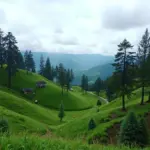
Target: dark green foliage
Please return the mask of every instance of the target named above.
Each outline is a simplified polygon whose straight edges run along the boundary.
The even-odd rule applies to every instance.
[[[17,46],[17,42],[15,36],[12,36],[14,35],[10,32],[8,32],[8,33],[4,38],[5,45],[6,55],[6,60],[8,75],[8,88],[11,88],[11,80],[13,73],[14,75],[17,70],[17,66],[18,56],[19,50]]]
[[[63,65],[64,64],[59,64],[58,73],[58,81],[62,89],[62,96],[63,94],[64,87],[66,83],[66,71]]]
[[[31,51],[27,51],[27,49],[24,54],[25,67],[27,71],[27,75],[29,71],[34,72],[36,72],[34,58],[33,60],[33,55]]]
[[[98,96],[99,96],[100,91],[103,87],[103,81],[99,78],[101,77],[97,78],[96,82],[95,80],[94,88]]]
[[[52,67],[50,61],[50,60],[51,59],[47,58],[44,69],[43,76],[52,81],[53,79],[53,72]]]
[[[139,144],[141,147],[145,147],[149,142],[149,134],[147,133],[149,133],[146,122],[145,122],[144,118],[141,118],[139,122],[139,134],[136,136],[139,136]]]
[[[134,52],[128,52],[127,49],[131,49],[133,46],[125,39],[124,38],[123,42],[121,42],[118,46],[119,49],[118,50],[117,54],[115,56],[115,63],[113,65],[115,68],[114,76],[117,76],[117,78],[120,84],[117,89],[119,92],[120,96],[122,96],[122,108],[123,110],[127,109],[125,107],[125,95],[126,93],[129,97],[130,96],[132,89],[132,78],[131,73],[133,72],[133,68],[135,59]]]
[[[58,117],[60,118],[60,122],[62,122],[62,120],[65,115],[64,110],[64,106],[62,102],[60,105],[60,107]]]
[[[125,145],[128,146],[133,147],[131,146],[139,145],[139,127],[137,119],[134,113],[133,112],[129,112],[125,119],[123,121],[121,125],[119,139],[120,143]]]
[[[81,87],[83,91],[84,93],[84,91],[88,91],[88,77],[87,76],[83,74],[81,80]]]
[[[97,105],[98,106],[102,105],[100,100],[98,98]]]
[[[92,129],[96,128],[96,124],[93,118],[89,121],[88,128],[88,130],[92,130]]]
[[[0,66],[2,69],[4,62],[5,64],[5,54],[4,41],[4,37],[3,32],[0,28]]]
[[[44,59],[43,55],[41,55],[40,60],[40,67],[39,74],[42,75],[44,74]]]
[[[0,120],[0,133],[8,133],[9,132],[9,128],[8,121],[6,119],[2,118]]]
[[[149,75],[149,69],[148,71],[149,67],[150,63],[149,64],[150,60],[149,62],[150,50],[150,38],[149,33],[147,28],[145,32],[144,34],[145,35],[143,35],[138,48],[138,75],[141,88],[142,86],[141,99],[141,105],[145,104],[144,103],[144,97],[145,85],[146,87],[149,80],[150,82]]]
[[[18,68],[21,69],[25,69],[25,64],[24,59],[20,51],[18,54]]]

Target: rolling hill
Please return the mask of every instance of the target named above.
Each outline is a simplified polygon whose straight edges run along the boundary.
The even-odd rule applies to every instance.
[[[48,108],[58,108],[62,100],[65,108],[65,110],[79,110],[91,108],[95,103],[96,102],[90,99],[87,99],[81,95],[77,95],[76,93],[70,91],[69,94],[65,91],[63,97],[61,94],[61,88],[57,85],[52,82],[49,81],[43,77],[37,74],[34,73],[30,74],[32,73],[27,74],[25,71],[21,70],[16,74],[16,75],[12,77],[12,89],[18,92],[19,93],[22,88],[33,88],[35,92],[35,95],[29,95],[31,96],[21,95],[24,96],[29,99],[29,101],[35,102],[34,101],[34,100],[38,100],[39,104]],[[7,83],[7,74],[6,70],[2,69],[0,69],[0,73],[2,77],[0,79],[0,84],[2,85],[6,85]],[[41,80],[47,82],[46,88],[36,88],[36,82]]]

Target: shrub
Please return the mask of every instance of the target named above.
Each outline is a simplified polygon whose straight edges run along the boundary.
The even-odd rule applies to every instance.
[[[64,113],[64,106],[61,102],[60,107],[60,108],[58,116],[60,118],[60,122],[61,122],[65,114]]]
[[[96,124],[94,120],[92,118],[89,122],[88,126],[88,130],[94,129],[96,126]]]
[[[101,101],[99,99],[97,102],[97,106],[100,106],[101,105]]]
[[[0,121],[0,133],[4,133],[9,132],[9,127],[7,119],[1,118]]]
[[[121,143],[127,146],[134,146],[139,144],[139,137],[136,135],[139,135],[139,127],[138,122],[134,113],[133,112],[129,112],[125,119],[123,121],[121,125],[120,133],[119,135],[119,139],[120,143]]]
[[[138,133],[139,137],[139,145],[142,147],[144,147],[148,144],[149,140],[149,136],[148,132],[149,134],[146,123],[144,119],[145,118],[141,118],[139,122],[139,135]]]

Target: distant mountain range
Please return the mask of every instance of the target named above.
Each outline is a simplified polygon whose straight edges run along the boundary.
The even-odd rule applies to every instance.
[[[88,76],[89,82],[90,83],[94,83],[97,78],[99,77],[103,80],[104,80],[108,77],[111,76],[114,70],[114,68],[111,64],[113,63],[111,62],[109,62],[109,63],[101,65],[101,64],[97,66],[91,68],[87,70],[81,71],[79,71],[75,72],[75,78],[73,82],[73,84],[79,85],[81,81],[81,76],[84,74]]]
[[[89,82],[93,82],[97,79],[96,78],[100,76],[103,79],[105,79],[112,74],[113,70],[113,68],[111,65],[111,64],[113,61],[114,57],[112,56],[106,56],[99,54],[67,54],[57,53],[39,52],[33,52],[33,56],[36,64],[36,68],[37,72],[39,70],[39,66],[41,54],[44,57],[45,61],[47,57],[49,57],[52,65],[55,66],[60,64],[58,63],[64,63],[62,64],[66,67],[65,68],[72,68],[75,74],[75,78],[73,84],[75,84],[79,85],[81,81],[81,78],[82,74],[86,74],[89,78]],[[23,52],[22,52],[23,54],[25,53]]]
[[[56,53],[40,52],[33,52],[34,59],[36,64],[36,69],[39,70],[40,55],[41,56],[42,54],[45,60],[46,60],[47,57],[49,57],[52,65],[55,66],[60,64],[58,63],[63,63],[63,65],[67,68],[72,68],[74,71],[85,70],[89,69],[100,64],[102,65],[107,63],[113,60],[113,57],[111,56],[106,56],[99,54],[66,54]],[[23,51],[22,53],[24,53]]]

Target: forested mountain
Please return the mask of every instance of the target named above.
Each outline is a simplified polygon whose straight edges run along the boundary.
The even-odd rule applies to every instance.
[[[86,70],[91,68],[100,64],[102,65],[107,63],[113,60],[113,57],[111,56],[106,56],[99,54],[66,54],[56,53],[40,52],[33,52],[33,54],[36,66],[38,71],[39,69],[40,56],[43,55],[45,61],[47,57],[49,57],[52,65],[55,66],[58,64],[63,63],[63,65],[67,68],[73,69],[74,71],[78,70]],[[23,51],[22,53],[24,53]]]

